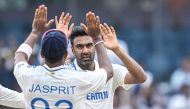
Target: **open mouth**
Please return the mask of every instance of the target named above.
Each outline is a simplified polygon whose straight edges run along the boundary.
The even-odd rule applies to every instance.
[[[88,57],[83,57],[82,59],[85,61],[89,61],[91,59]]]

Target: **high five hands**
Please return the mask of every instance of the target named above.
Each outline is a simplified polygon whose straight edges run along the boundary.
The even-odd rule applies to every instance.
[[[69,24],[71,20],[72,17],[68,12],[65,16],[65,14],[63,11],[60,17],[58,22],[57,16],[55,16],[55,20],[56,28],[57,29],[63,32],[63,34],[64,32],[66,36],[69,37],[73,29],[74,25],[74,23],[72,23],[69,27]]]
[[[49,29],[51,25],[54,21],[54,19],[52,19],[47,22],[47,7],[44,5],[40,5],[35,11],[35,13],[32,26],[32,31],[39,35],[39,36],[43,34],[47,29]]]
[[[115,30],[112,26],[110,27],[105,23],[100,25],[101,33],[103,37],[105,47],[111,50],[113,50],[113,51],[118,49],[119,47],[119,45],[115,31]]]
[[[119,45],[114,27],[110,26],[107,25],[105,22],[104,24],[100,24],[100,19],[99,16],[97,16],[95,17],[95,14],[91,12],[89,12],[86,14],[86,22],[89,22],[89,23],[87,23],[87,26],[85,24],[81,23],[80,25],[84,30],[87,33],[91,36],[91,35],[94,35],[94,33],[93,34],[89,34],[89,26],[91,27],[90,29],[92,28],[92,26],[90,26],[91,25],[94,24],[93,26],[96,26],[96,29],[98,29],[96,30],[97,31],[96,34],[98,34],[99,35],[99,32],[101,32],[102,37],[104,41],[104,44],[106,48],[110,49],[110,50],[115,50],[119,48]],[[96,23],[92,23],[92,21],[90,21],[90,19],[93,19],[93,22],[96,22]],[[91,24],[88,26],[88,24]],[[98,28],[98,27],[100,27]],[[99,31],[100,30],[100,31]]]
[[[100,25],[100,21],[99,16],[95,16],[95,14],[91,12],[88,12],[86,15],[86,22],[87,26],[86,26],[85,30],[88,34],[88,35],[92,37],[94,41],[96,41],[101,40],[101,36]]]

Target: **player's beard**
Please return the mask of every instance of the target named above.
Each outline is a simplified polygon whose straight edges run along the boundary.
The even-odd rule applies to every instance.
[[[94,60],[94,55],[90,54],[89,55],[83,56],[82,55],[80,61],[82,65],[88,67],[89,65],[90,67],[93,62]]]

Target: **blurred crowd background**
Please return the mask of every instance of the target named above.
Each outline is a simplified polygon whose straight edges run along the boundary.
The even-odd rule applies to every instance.
[[[72,21],[77,25],[85,21],[85,13],[91,10],[100,16],[101,22],[105,22],[115,27],[117,35],[120,40],[123,47],[135,60],[141,64],[146,71],[149,79],[142,85],[136,85],[128,91],[124,91],[122,88],[118,88],[115,95],[114,104],[114,109],[190,109],[190,0],[0,0],[0,84],[14,90],[21,91],[13,75],[13,61],[14,53],[18,46],[23,42],[30,32],[35,8],[42,3],[48,6],[48,19],[52,18],[56,15],[60,15],[62,11],[70,13],[73,17]],[[30,64],[39,64],[39,56],[38,51],[40,45],[37,45],[30,60]],[[121,63],[110,54],[113,63]],[[14,109],[1,106],[0,109]]]

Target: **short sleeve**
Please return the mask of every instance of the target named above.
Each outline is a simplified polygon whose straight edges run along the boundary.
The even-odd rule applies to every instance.
[[[34,70],[34,67],[25,62],[20,62],[16,64],[14,68],[14,75],[17,80],[17,81],[19,84],[21,88],[22,88],[25,83],[26,85],[27,80],[28,82],[28,77],[30,77],[30,76]]]
[[[128,72],[128,69],[125,67],[117,64],[113,64],[114,73],[113,77],[114,85],[114,89],[115,89],[120,86],[121,86],[126,90],[128,90],[134,85],[130,84],[126,84],[124,83],[125,77]]]
[[[25,106],[24,101],[24,97],[22,93],[19,93],[15,91],[11,90],[0,85],[0,104],[5,106],[17,108],[24,108]]]
[[[29,63],[24,62],[20,62],[16,64],[14,68],[14,74],[16,78],[22,76],[24,72],[27,72],[30,67],[31,66],[27,64]]]
[[[103,68],[93,71],[89,71],[85,72],[85,76],[86,74],[85,79],[88,81],[89,85],[88,83],[88,88],[86,88],[88,93],[91,92],[99,90],[103,88],[106,84],[107,78],[107,74],[105,70],[106,69],[101,69]]]

